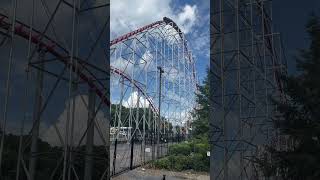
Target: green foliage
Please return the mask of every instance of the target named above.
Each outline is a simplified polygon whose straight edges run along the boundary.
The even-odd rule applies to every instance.
[[[36,179],[50,179],[50,176],[57,165],[57,161],[63,157],[63,147],[54,147],[38,138],[38,146],[37,146],[39,154],[43,154],[46,156],[38,156],[37,158],[36,175],[35,173]],[[16,171],[17,165],[19,144],[20,140],[20,136],[10,134],[6,134],[5,137],[2,166],[0,179],[12,180],[16,178]],[[106,161],[103,157],[107,157],[105,146],[94,146],[93,151],[95,155],[94,163],[93,164],[95,172],[92,179],[99,179],[101,175],[104,171],[107,166]],[[84,166],[86,149],[85,146],[81,146],[72,150],[75,152],[73,157],[76,166],[74,167],[79,174],[80,178],[84,176]],[[30,146],[25,148],[22,153],[25,164],[28,166],[30,159]],[[59,179],[62,169],[58,169],[53,179]],[[25,174],[21,167],[20,175],[21,179],[27,179]],[[29,137],[25,135],[22,138],[24,144]]]
[[[209,148],[209,145],[204,143],[199,143],[201,144],[195,144],[194,147],[194,152],[202,154],[206,154]]]
[[[166,158],[162,158],[160,159],[155,161],[154,164],[157,168],[164,169],[171,169],[171,160],[170,162],[169,157],[164,157]]]
[[[12,134],[8,134],[6,135],[5,136],[5,142],[3,154],[3,161],[2,163],[4,164],[1,168],[2,173],[0,179],[4,178],[5,179],[15,179],[15,174],[17,166],[18,152],[19,147],[20,137]],[[38,148],[39,152],[50,152],[50,158],[44,159],[45,158],[40,158],[38,159],[38,163],[36,175],[39,179],[43,179],[48,178],[48,174],[55,168],[56,164],[56,159],[57,159],[62,156],[61,155],[62,149],[60,149],[56,147],[51,147],[48,143],[43,141],[40,139],[38,139]],[[28,164],[29,160],[30,159],[26,158],[30,156],[30,147],[27,147],[23,153],[25,157],[26,164]],[[23,136],[22,138],[24,143],[26,141],[27,137],[28,136]],[[26,179],[25,174],[21,173],[21,177],[22,177]]]
[[[275,120],[275,127],[279,129],[282,134],[287,136],[290,143],[288,148],[279,150],[274,147],[267,147],[269,158],[264,157],[260,159],[260,164],[266,175],[267,176],[273,176],[277,174],[283,179],[320,179],[320,168],[319,164],[320,160],[320,106],[320,83],[319,79],[320,75],[320,22],[319,17],[313,15],[307,25],[307,29],[310,39],[310,44],[309,49],[303,50],[300,51],[300,55],[297,59],[297,66],[299,73],[294,76],[283,77],[285,84],[285,88],[284,90],[288,101],[281,102],[274,100],[282,116]]]
[[[184,170],[193,169],[193,164],[195,164],[197,163],[192,161],[194,160],[188,156],[185,156],[180,154],[178,155],[171,155],[169,156],[155,161],[154,164],[157,168],[164,169],[180,171]]]
[[[208,157],[202,153],[195,153],[191,155],[191,160],[192,164],[191,165],[193,170],[198,171],[209,171],[209,166],[210,164],[209,157]]]
[[[209,150],[209,145],[207,140],[206,142],[206,138],[202,138],[204,139],[192,139],[191,141],[180,143],[181,144],[171,145],[169,148],[169,156],[155,161],[154,164],[157,168],[173,170],[179,171],[192,169],[196,171],[209,171],[210,162],[209,161],[209,157],[206,156],[207,151]]]
[[[190,154],[192,150],[190,144],[191,143],[188,143],[184,142],[179,144],[173,145],[172,144],[169,148],[169,153],[173,155],[188,155]]]
[[[211,77],[209,72],[207,69],[207,76],[205,80],[203,81],[203,85],[199,85],[198,87],[199,91],[196,95],[196,101],[198,105],[198,107],[194,109],[193,114],[194,119],[192,123],[193,130],[192,131],[192,135],[195,137],[199,137],[208,136],[209,130],[209,114],[210,106],[209,99],[210,93],[209,84]]]
[[[207,151],[209,151],[208,137],[209,129],[209,110],[210,106],[209,99],[209,88],[210,74],[208,70],[208,77],[204,80],[203,85],[198,86],[199,91],[196,95],[196,100],[199,106],[194,109],[193,113],[194,120],[192,123],[192,130],[193,140],[170,146],[169,149],[169,156],[155,161],[154,164],[157,168],[173,170],[177,170],[178,171],[192,169],[196,171],[209,171],[210,162],[209,161],[209,157],[207,157]],[[177,132],[180,132],[180,129],[177,125],[176,128]]]
[[[180,155],[176,155],[178,156],[173,156],[173,158],[171,162],[172,166],[173,169],[179,171],[190,169],[192,168],[190,166],[192,158],[191,160],[188,156]]]

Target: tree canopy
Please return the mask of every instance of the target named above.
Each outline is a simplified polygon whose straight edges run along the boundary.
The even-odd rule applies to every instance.
[[[197,107],[194,109],[193,114],[194,120],[192,123],[193,130],[192,131],[193,136],[201,136],[205,135],[207,138],[209,131],[209,109],[210,105],[209,100],[209,86],[210,74],[208,70],[207,71],[207,76],[204,80],[202,85],[198,85],[198,91],[196,94],[196,99]]]
[[[281,116],[275,119],[275,127],[281,131],[281,137],[286,139],[287,143],[285,148],[268,147],[268,152],[272,156],[269,162],[262,165],[264,169],[268,169],[268,176],[279,176],[283,179],[320,179],[320,168],[319,164],[320,160],[320,106],[320,29],[320,18],[313,13],[306,26],[307,32],[309,36],[310,44],[309,48],[301,50],[298,57],[296,57],[297,63],[297,74],[283,77],[285,88],[284,90],[287,100],[283,102],[276,101]]]

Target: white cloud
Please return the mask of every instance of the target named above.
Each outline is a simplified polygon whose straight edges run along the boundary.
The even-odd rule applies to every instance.
[[[120,57],[121,58],[114,59],[116,60],[111,60],[110,65],[113,67],[121,70],[127,74],[132,74],[132,69],[133,71],[134,65],[132,63],[127,60],[124,59]]]
[[[180,13],[178,15],[177,23],[181,25],[181,28],[184,33],[188,33],[195,24],[197,16],[197,6],[195,5],[191,6],[187,4],[183,9],[184,10]]]
[[[210,36],[209,25],[210,17],[208,14],[201,19],[197,25],[199,28],[196,29],[191,35],[191,37],[192,41],[189,41],[190,45],[192,48],[194,55],[197,57],[204,55],[208,58],[209,58],[210,46]]]
[[[140,27],[154,22],[160,20],[164,17],[168,17],[175,21],[178,25],[185,33],[189,33],[195,25],[197,18],[198,9],[196,5],[192,5],[186,4],[184,7],[177,10],[174,10],[172,6],[173,0],[111,0],[110,16],[111,22],[111,39],[121,35],[125,33],[136,29]]]
[[[151,63],[151,62],[153,58],[153,54],[149,52],[151,51],[148,50],[147,49],[140,60],[140,64],[148,63],[146,64],[150,63]]]
[[[137,91],[133,91],[135,92],[131,93],[127,100],[123,101],[123,106],[128,107],[126,108],[133,107],[137,107],[138,96],[138,92]],[[149,107],[149,103],[146,98],[145,98],[142,96],[140,96],[139,101],[139,107],[141,108],[145,108]]]
[[[82,96],[83,100],[82,100],[80,95],[75,98],[75,109],[74,126],[73,141],[74,145],[78,144],[85,131],[87,127],[88,115],[88,111],[86,105],[88,105],[88,96],[84,95]],[[58,133],[53,124],[47,129],[42,128],[41,137],[42,140],[46,141],[50,144],[56,146],[62,146]],[[64,138],[66,131],[66,124],[68,112],[68,101],[66,101],[65,108],[59,117],[55,124],[60,134],[64,142]],[[107,120],[104,115],[103,111],[98,111],[95,121],[100,128],[100,129],[105,139],[107,131],[105,131],[106,127],[106,122]],[[94,144],[102,146],[103,142],[95,127]],[[83,144],[86,142],[86,138],[80,143]],[[71,117],[70,120],[70,124],[69,134],[71,127]],[[71,108],[73,104],[71,99]],[[98,97],[95,98],[98,100]],[[69,137],[70,139],[70,134]]]
[[[164,70],[166,73],[166,74],[165,78],[172,82],[177,81],[180,75],[180,78],[184,77],[181,75],[183,74],[179,74],[183,72],[178,73],[180,72],[174,67],[165,67]]]
[[[167,17],[176,22],[181,29],[186,35],[188,39],[198,38],[199,33],[195,33],[195,30],[199,28],[203,19],[199,14],[199,7],[197,5],[184,3],[185,4],[177,4],[177,1],[171,0],[111,0],[110,16],[111,24],[111,39],[112,39],[136,29]],[[155,59],[157,57],[151,44],[146,43],[147,50],[144,49],[139,52],[139,59],[135,58],[141,64],[138,66],[133,66],[133,70],[141,72],[144,70],[151,72],[148,77],[148,92],[151,96],[156,90],[151,88],[153,87],[157,88],[157,82],[153,77],[157,76],[153,74],[156,70],[157,65]],[[188,108],[186,107],[190,101],[186,102],[189,97],[181,97],[175,92],[171,91],[164,94],[166,100],[175,100],[183,104],[182,110],[172,107],[163,110],[164,114],[173,113],[177,120],[181,117],[182,121],[188,118]],[[171,68],[169,64],[165,71],[164,78],[172,82],[177,82],[180,77],[184,77],[178,68]],[[138,93],[134,92],[130,93],[128,91],[122,103],[123,106],[128,107],[137,107]],[[116,66],[123,70],[125,67],[124,59],[118,59],[111,63],[111,65]],[[150,104],[141,94],[139,107],[144,107],[144,101],[147,108]],[[201,50],[200,45],[203,46],[206,44],[202,39],[198,41],[200,50]],[[171,37],[167,39],[169,45],[175,38]],[[144,78],[134,77],[139,81],[144,82]],[[175,33],[177,32],[168,30],[167,33],[177,34]],[[115,103],[120,98],[114,98]],[[155,101],[156,97],[151,98]],[[172,112],[174,108],[176,112]],[[114,94],[120,95],[115,92]],[[126,73],[129,75],[132,73]]]
[[[184,102],[185,100],[181,95],[180,97],[178,93],[175,93],[171,90],[167,90],[165,93],[166,98],[171,99],[169,100],[173,100],[179,102]]]

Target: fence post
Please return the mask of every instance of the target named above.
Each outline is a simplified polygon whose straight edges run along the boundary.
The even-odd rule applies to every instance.
[[[115,146],[114,150],[113,163],[113,171],[112,173],[114,176],[115,172],[115,167],[116,163],[115,165],[116,161],[117,147],[117,143],[118,139],[116,137],[115,142],[114,146]]]
[[[133,157],[134,143],[134,137],[132,137],[131,140],[131,150],[130,163],[130,170],[134,169],[133,168]]]
[[[153,136],[151,136],[152,150],[152,160],[155,160],[155,145],[154,140],[155,136],[153,132],[151,135]]]

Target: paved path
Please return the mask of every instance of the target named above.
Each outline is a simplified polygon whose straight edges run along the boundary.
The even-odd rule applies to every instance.
[[[189,171],[180,172],[176,172],[164,170],[151,169],[137,168],[137,169],[121,174],[115,177],[111,178],[113,180],[162,180],[164,174],[165,176],[166,174],[166,180],[208,180],[210,179],[208,174],[204,173],[197,173]]]

